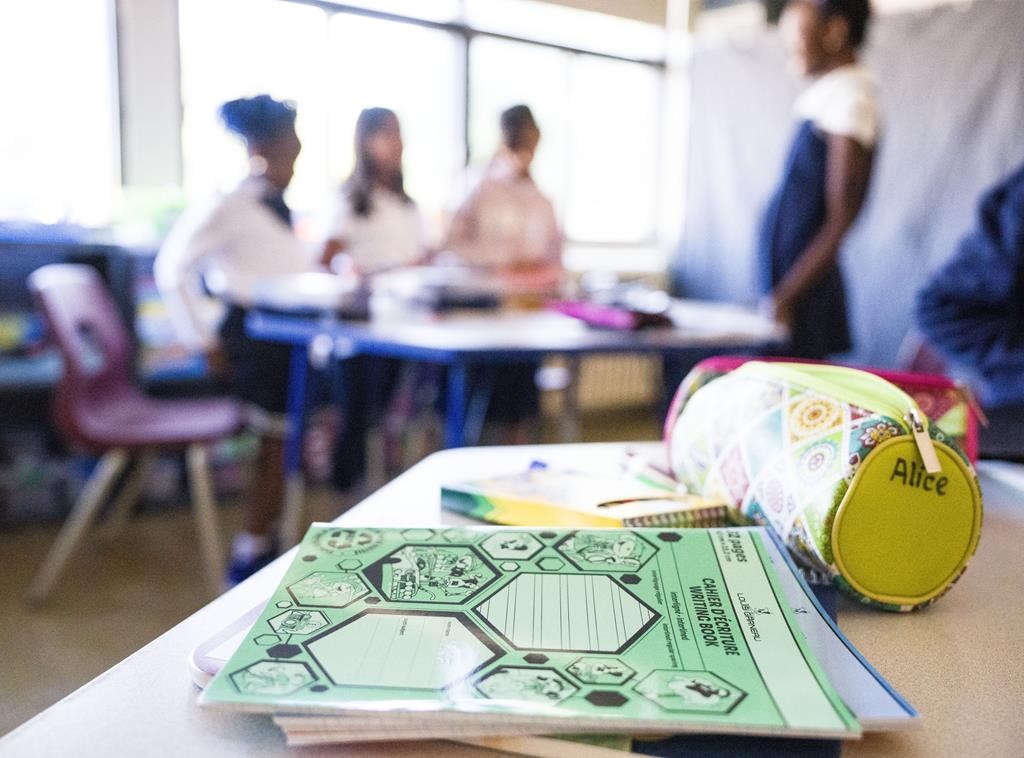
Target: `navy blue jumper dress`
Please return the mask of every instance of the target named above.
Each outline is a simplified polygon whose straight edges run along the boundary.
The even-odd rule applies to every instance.
[[[220,342],[231,371],[230,381],[233,394],[244,402],[254,405],[275,416],[283,416],[286,411],[288,386],[292,351],[290,346],[280,343],[254,339],[247,334],[245,326],[249,309],[236,303],[228,303],[226,313],[219,327]],[[262,198],[263,205],[288,227],[292,227],[292,212],[285,202],[281,191],[271,191]]]
[[[825,136],[818,132],[809,119],[799,125],[786,161],[782,179],[764,215],[758,245],[762,294],[768,295],[782,280],[824,225],[826,217],[826,180],[827,144]],[[818,359],[850,350],[852,346],[849,330],[845,293],[840,269],[837,263],[829,268],[796,302],[788,352],[791,357]]]

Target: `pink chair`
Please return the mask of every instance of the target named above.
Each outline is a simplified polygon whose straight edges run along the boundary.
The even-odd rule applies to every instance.
[[[223,556],[208,460],[208,445],[234,433],[241,425],[240,407],[231,399],[163,400],[148,397],[140,391],[133,376],[131,344],[118,311],[97,272],[86,265],[57,264],[43,267],[30,274],[29,286],[48,326],[49,333],[62,355],[65,371],[54,396],[53,411],[58,429],[70,444],[101,457],[28,591],[29,601],[44,601],[130,462],[134,464],[107,519],[108,538],[119,532],[139,497],[156,453],[168,451],[186,452],[191,497],[207,579],[212,594],[219,592],[223,578]]]

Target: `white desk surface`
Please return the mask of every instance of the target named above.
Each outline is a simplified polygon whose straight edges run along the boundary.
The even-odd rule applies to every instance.
[[[1020,710],[1024,697],[1024,605],[1020,599],[1024,573],[1024,469],[1001,464],[981,466],[986,513],[979,551],[959,584],[935,605],[916,614],[892,615],[843,602],[839,625],[856,646],[922,712],[922,728],[913,731],[870,735],[845,747],[845,756],[1024,756],[1024,738]],[[100,676],[0,740],[1,756],[191,756],[362,755],[456,756],[481,754],[481,750],[448,743],[366,746],[289,749],[269,717],[200,710],[185,662],[191,649],[268,596],[292,559],[292,550],[258,574],[216,600]],[[443,482],[514,470],[537,458],[560,465],[616,466],[625,444],[580,444],[574,445],[457,449],[434,454],[342,516],[339,524],[373,526],[469,523],[463,518],[439,512],[439,485]],[[648,443],[631,446],[655,455],[659,446]]]

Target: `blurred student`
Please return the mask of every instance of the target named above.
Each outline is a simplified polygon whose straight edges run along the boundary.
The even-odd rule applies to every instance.
[[[852,349],[839,255],[845,236],[857,218],[865,200],[879,135],[880,119],[875,79],[858,61],[858,51],[865,38],[870,15],[869,0],[789,0],[781,19],[780,28],[791,69],[812,81],[797,101],[795,108],[799,121],[779,184],[763,218],[758,246],[762,291],[769,297],[776,319],[790,327],[790,354],[795,357],[820,358]]]
[[[352,270],[363,277],[423,263],[426,257],[424,225],[417,205],[404,189],[402,162],[404,148],[399,121],[394,112],[384,108],[368,108],[359,113],[355,131],[355,164],[352,174],[343,186],[328,231],[328,237],[322,256],[322,263],[338,271]],[[401,370],[401,363],[394,359],[371,356],[358,356],[342,362],[339,367],[341,386],[340,405],[342,409],[341,428],[335,447],[332,482],[340,491],[351,491],[361,483],[366,471],[368,430],[389,407]],[[389,435],[388,453],[393,457],[394,452]]]
[[[976,227],[961,241],[953,258],[932,275],[918,295],[916,306],[917,322],[925,338],[957,372],[966,374],[977,381],[982,402],[989,408],[1015,406],[1024,411],[1024,169],[1024,164],[988,192],[980,202]],[[1019,426],[1024,413],[1017,413],[1015,435],[1020,449],[1024,450]],[[994,426],[1003,420],[1003,413],[990,413]]]
[[[352,174],[343,186],[329,226],[322,262],[329,267],[343,254],[356,272],[363,275],[370,275],[392,269],[421,264],[425,259],[424,225],[418,207],[405,190],[402,163],[404,148],[399,121],[395,113],[385,108],[370,108],[362,111],[357,120],[355,134],[355,164]]]
[[[295,128],[296,113],[292,105],[262,95],[226,102],[218,111],[227,129],[243,138],[250,160],[250,174],[232,191],[205,207],[189,210],[176,224],[158,254],[155,265],[156,281],[178,334],[187,346],[205,351],[211,370],[230,382],[234,393],[246,404],[252,428],[259,434],[260,444],[253,477],[247,490],[244,530],[234,538],[228,583],[237,583],[273,559],[278,551],[273,529],[282,509],[283,447],[290,349],[286,346],[252,339],[245,332],[246,315],[259,282],[316,269],[315,251],[304,246],[292,232],[291,214],[283,195],[290,182],[301,147]],[[215,331],[203,317],[204,280],[227,305],[226,316]]]
[[[539,190],[531,175],[531,168],[541,136],[541,132],[528,105],[515,105],[500,115],[501,145],[480,181],[456,211],[450,224],[445,247],[464,263],[483,270],[497,277],[509,295],[541,297],[556,294],[563,275],[562,252],[563,240],[551,201]],[[525,362],[504,366],[496,375],[492,391],[493,402],[487,417],[507,426],[506,435],[511,442],[530,442],[539,410],[539,393],[534,380],[539,363]]]
[[[528,105],[517,105],[502,112],[500,120],[502,142],[481,180],[453,215],[445,246],[466,264],[486,270],[500,278],[510,291],[552,294],[556,292],[563,273],[561,260],[563,240],[551,201],[539,190],[531,175],[531,168],[541,136],[541,132]]]

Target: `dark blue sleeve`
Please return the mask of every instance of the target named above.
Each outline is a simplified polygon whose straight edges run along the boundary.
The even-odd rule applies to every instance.
[[[964,238],[952,259],[934,274],[918,296],[916,306],[917,322],[927,341],[952,364],[979,374],[991,388],[999,403],[1004,396],[1024,396],[1024,242],[1024,171],[1024,166],[983,198],[979,208],[978,228]]]

